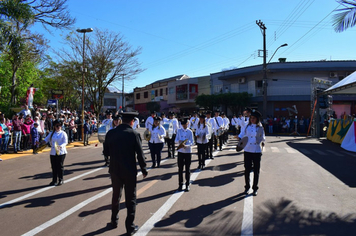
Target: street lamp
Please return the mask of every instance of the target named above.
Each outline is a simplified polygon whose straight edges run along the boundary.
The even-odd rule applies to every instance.
[[[82,124],[81,135],[83,141],[84,139],[84,83],[85,65],[85,33],[88,33],[93,31],[93,29],[92,28],[89,28],[85,29],[77,29],[76,31],[79,33],[83,33],[83,58],[82,75],[82,121],[81,119]]]
[[[289,45],[285,43],[277,48],[273,54],[267,64],[266,61],[266,52],[264,49],[264,55],[263,72],[263,96],[264,94],[263,101],[263,115],[266,119],[267,117],[267,66],[272,59],[274,55],[275,55],[279,48],[284,47]]]

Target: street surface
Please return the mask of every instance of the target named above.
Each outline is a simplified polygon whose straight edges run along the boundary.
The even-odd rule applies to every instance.
[[[138,200],[135,223],[141,227],[137,235],[298,235],[356,235],[356,154],[345,151],[337,145],[324,139],[315,139],[300,137],[282,137],[268,136],[262,157],[258,196],[243,195],[244,185],[243,153],[235,151],[236,141],[231,135],[228,144],[220,151],[216,151],[214,160],[208,160],[205,170],[197,170],[197,155],[193,154],[191,167],[192,181],[190,192],[176,192],[178,185],[178,174],[177,159],[166,159],[167,151],[166,145],[163,150],[161,168],[149,169],[148,176],[144,179],[139,173],[137,188]],[[111,184],[108,168],[104,166],[101,143],[96,148],[93,144],[86,147],[69,147],[65,163],[64,185],[56,187],[47,186],[51,181],[50,161],[48,152],[35,155],[22,156],[0,162],[0,233],[5,236],[26,235],[71,235],[125,235],[124,223],[126,214],[123,194],[118,228],[114,229],[110,226],[111,206]],[[142,141],[147,159],[147,167],[151,166],[147,141]]]

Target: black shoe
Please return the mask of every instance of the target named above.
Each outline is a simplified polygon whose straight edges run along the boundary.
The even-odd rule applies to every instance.
[[[213,159],[215,158],[211,156],[210,159],[214,160]]]
[[[191,186],[187,185],[185,191],[185,192],[189,192],[190,191],[190,187]]]
[[[63,180],[62,180],[58,182],[57,185],[58,186],[60,186],[64,184]]]
[[[150,167],[152,168],[156,168],[156,164],[154,164]]]
[[[205,165],[202,165],[201,168],[201,170],[205,169]]]
[[[245,189],[245,191],[243,192],[246,196],[248,193],[249,189]]]
[[[183,190],[181,184],[177,190],[178,192],[179,190],[179,192]]]
[[[55,186],[56,184],[57,183],[53,181],[48,185],[51,186]]]
[[[111,224],[113,228],[117,228],[118,224],[118,222],[116,221],[111,221]]]
[[[201,165],[200,164],[197,168],[197,169],[201,169]]]
[[[258,192],[257,190],[254,190],[252,195],[255,196],[257,196]]]
[[[127,233],[127,235],[133,235],[139,230],[139,226],[135,225],[133,231]]]
[[[15,151],[14,151],[15,154],[19,152]]]

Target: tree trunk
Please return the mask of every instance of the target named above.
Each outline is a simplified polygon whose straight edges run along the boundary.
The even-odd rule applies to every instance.
[[[10,106],[16,105],[16,96],[15,91],[17,86],[17,82],[16,73],[18,69],[19,68],[15,66],[14,68],[13,66],[12,80],[11,93]]]

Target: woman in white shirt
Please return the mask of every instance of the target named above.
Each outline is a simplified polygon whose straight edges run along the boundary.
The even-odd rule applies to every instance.
[[[204,169],[205,165],[206,153],[207,145],[209,141],[207,138],[209,131],[208,127],[206,124],[206,119],[205,121],[206,116],[204,115],[200,115],[199,119],[199,123],[197,124],[197,128],[195,134],[197,138],[196,141],[198,149],[198,160],[199,164],[198,169]]]
[[[152,163],[152,168],[159,167],[160,167],[161,158],[161,154],[164,144],[164,137],[166,136],[166,132],[163,126],[159,124],[162,119],[159,117],[155,117],[154,120],[152,127],[150,131],[151,133],[151,137],[148,144],[151,153]]]
[[[59,186],[63,184],[63,175],[64,169],[63,164],[67,153],[66,146],[68,143],[68,139],[67,134],[63,131],[62,130],[62,121],[56,119],[53,123],[54,131],[50,132],[47,136],[42,143],[50,143],[51,147],[50,153],[50,157],[52,170],[52,182],[48,185],[53,186],[55,186],[53,185]]]
[[[244,149],[244,156],[245,178],[245,189],[244,193],[247,194],[250,188],[250,173],[253,168],[254,172],[254,179],[252,188],[253,190],[253,196],[257,195],[259,177],[261,157],[262,155],[262,150],[261,145],[263,148],[265,140],[265,136],[264,129],[260,121],[262,116],[260,112],[256,111],[253,111],[250,116],[249,122],[246,128],[242,129],[240,134],[238,136],[238,140],[246,136],[248,137],[248,141]]]

